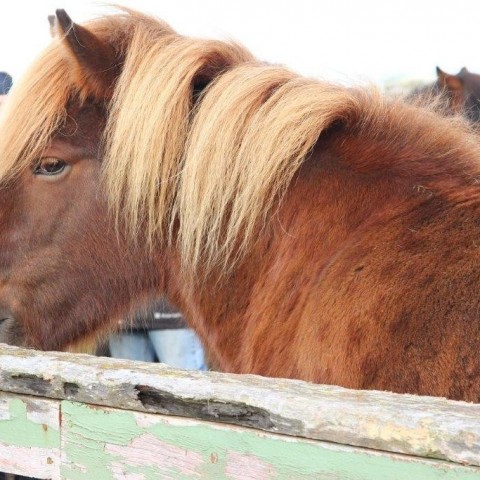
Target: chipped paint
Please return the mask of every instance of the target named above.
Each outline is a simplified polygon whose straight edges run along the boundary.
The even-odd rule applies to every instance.
[[[9,413],[8,418],[5,418],[0,421],[0,441],[13,445],[27,447],[58,448],[60,441],[60,435],[58,425],[58,406],[56,413],[54,409],[48,414],[41,414],[35,415],[31,412],[35,407],[35,403],[32,404],[29,399],[15,398],[10,398],[7,403]],[[57,423],[55,426],[52,419],[56,415]],[[43,423],[43,421],[48,421],[48,423]],[[58,404],[58,402],[53,403]]]
[[[369,436],[377,438],[378,440],[392,443],[396,442],[400,443],[405,441],[406,434],[409,434],[408,441],[411,446],[417,450],[421,450],[427,457],[429,452],[435,452],[439,450],[438,439],[432,433],[432,427],[434,425],[431,419],[423,419],[419,421],[413,433],[408,427],[398,425],[392,422],[388,422],[381,424],[374,419],[365,421],[364,427]]]
[[[274,466],[261,460],[255,455],[248,453],[241,453],[233,451],[227,453],[227,458],[225,472],[226,477],[233,480],[244,480],[247,478],[254,478],[260,480],[269,480],[275,478],[276,470]]]
[[[231,375],[214,372],[197,372],[176,370],[163,365],[52,352],[39,352],[0,345],[0,382],[4,391],[62,399],[137,411],[205,420],[250,427],[274,433],[282,433],[304,438],[386,451],[480,466],[480,405],[437,398],[369,391],[355,391],[333,386],[315,385],[300,381],[266,378],[250,375]],[[40,386],[46,393],[39,393]]]
[[[59,479],[60,455],[60,450],[53,452],[52,449],[35,447],[23,447],[13,446],[0,442],[0,471],[12,473],[19,475],[29,476],[33,475],[37,478]]]
[[[59,408],[60,402],[53,400],[38,399],[19,395],[14,396],[0,392],[0,470],[21,475],[30,475],[34,474],[36,478],[44,478],[59,479],[60,454]]]
[[[107,480],[116,479],[151,480],[158,478],[189,479],[193,478],[227,480],[307,479],[316,478],[363,480],[410,480],[414,479],[431,480],[480,480],[480,468],[467,467],[441,461],[435,461],[356,448],[260,432],[255,430],[200,421],[96,407],[90,408],[84,405],[68,402],[62,402],[65,430],[62,441],[65,454],[65,464],[61,467],[65,478],[76,480]]]
[[[173,471],[191,478],[200,478],[199,469],[203,462],[202,454],[187,450],[179,446],[174,445],[161,441],[154,435],[150,433],[146,433],[134,438],[127,446],[111,445],[107,444],[105,447],[105,453],[114,455],[123,459],[123,464],[139,467],[153,467],[158,470],[159,474],[168,474]]]
[[[0,388],[15,394],[0,393],[0,464],[28,476],[59,479],[74,480],[153,480],[158,478],[231,480],[240,479],[286,479],[413,480],[480,480],[480,405],[434,398],[369,391],[358,391],[291,380],[173,370],[165,366],[68,354],[35,352],[0,345]],[[61,403],[50,398],[67,399]]]

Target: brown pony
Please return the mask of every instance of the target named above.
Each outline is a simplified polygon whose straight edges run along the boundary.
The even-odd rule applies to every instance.
[[[446,73],[437,66],[436,68],[437,80],[433,84],[416,89],[412,94],[413,97],[425,96],[429,97],[434,96],[442,96],[445,104],[445,113],[450,114],[462,114],[470,121],[478,125],[480,122],[480,75],[468,71],[466,67],[463,67],[458,74],[454,75]]]
[[[364,389],[381,389],[480,401],[480,187],[480,157],[478,141],[459,117],[444,118],[432,111],[383,98],[375,90],[346,88],[301,77],[283,68],[259,63],[241,45],[180,36],[164,23],[131,11],[97,20],[81,27],[60,10],[54,28],[59,36],[15,88],[7,106],[0,135],[0,298],[3,338],[17,344],[44,349],[63,349],[113,328],[114,319],[163,292],[183,310],[218,365],[225,371],[297,378]]]

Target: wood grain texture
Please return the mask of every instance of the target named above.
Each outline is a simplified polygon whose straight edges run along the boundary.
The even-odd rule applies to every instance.
[[[441,459],[463,464],[480,466],[480,405],[435,398],[370,391],[355,391],[332,386],[316,385],[298,381],[275,379],[246,375],[230,375],[212,372],[204,373],[177,370],[161,365],[61,353],[45,353],[0,345],[0,390],[126,409],[134,411],[156,413],[231,424],[300,437],[423,457]]]
[[[0,392],[0,471],[44,479],[59,479],[61,458],[60,451],[60,401],[25,396],[8,394]]]
[[[393,454],[262,432],[245,428],[189,419],[133,412],[103,407],[95,407],[63,401],[62,406],[62,450],[64,454],[61,477],[74,480],[109,480],[118,479],[141,480],[169,479],[262,480],[272,479],[377,480],[480,480],[480,468]]]

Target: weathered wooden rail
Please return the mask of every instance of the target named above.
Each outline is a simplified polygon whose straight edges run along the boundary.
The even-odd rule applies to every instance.
[[[435,398],[367,391],[357,391],[302,382],[258,377],[181,371],[159,365],[61,353],[44,353],[0,345],[0,470],[45,479],[99,480],[116,479],[138,480],[171,478],[238,479],[322,479],[379,480],[480,479],[480,405]]]

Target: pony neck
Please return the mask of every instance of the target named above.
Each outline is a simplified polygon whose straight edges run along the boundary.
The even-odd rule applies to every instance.
[[[303,340],[298,338],[300,322],[309,322],[305,307],[318,289],[325,271],[345,248],[362,249],[375,248],[363,240],[367,234],[371,240],[372,231],[381,231],[390,221],[413,209],[427,209],[433,194],[431,189],[422,187],[415,176],[393,174],[387,169],[363,172],[351,167],[357,158],[372,150],[372,145],[364,145],[365,151],[359,151],[358,138],[345,139],[331,136],[318,143],[314,151],[298,171],[277,211],[273,212],[266,225],[259,230],[249,251],[231,274],[224,276],[220,269],[198,284],[182,274],[179,266],[178,253],[172,254],[167,291],[169,296],[185,314],[192,327],[197,331],[217,367],[225,371],[239,373],[250,372],[271,376],[297,377],[315,380],[315,372],[301,370],[313,362],[301,362]],[[289,360],[289,365],[274,359],[276,355]],[[389,160],[395,165],[396,158]]]

